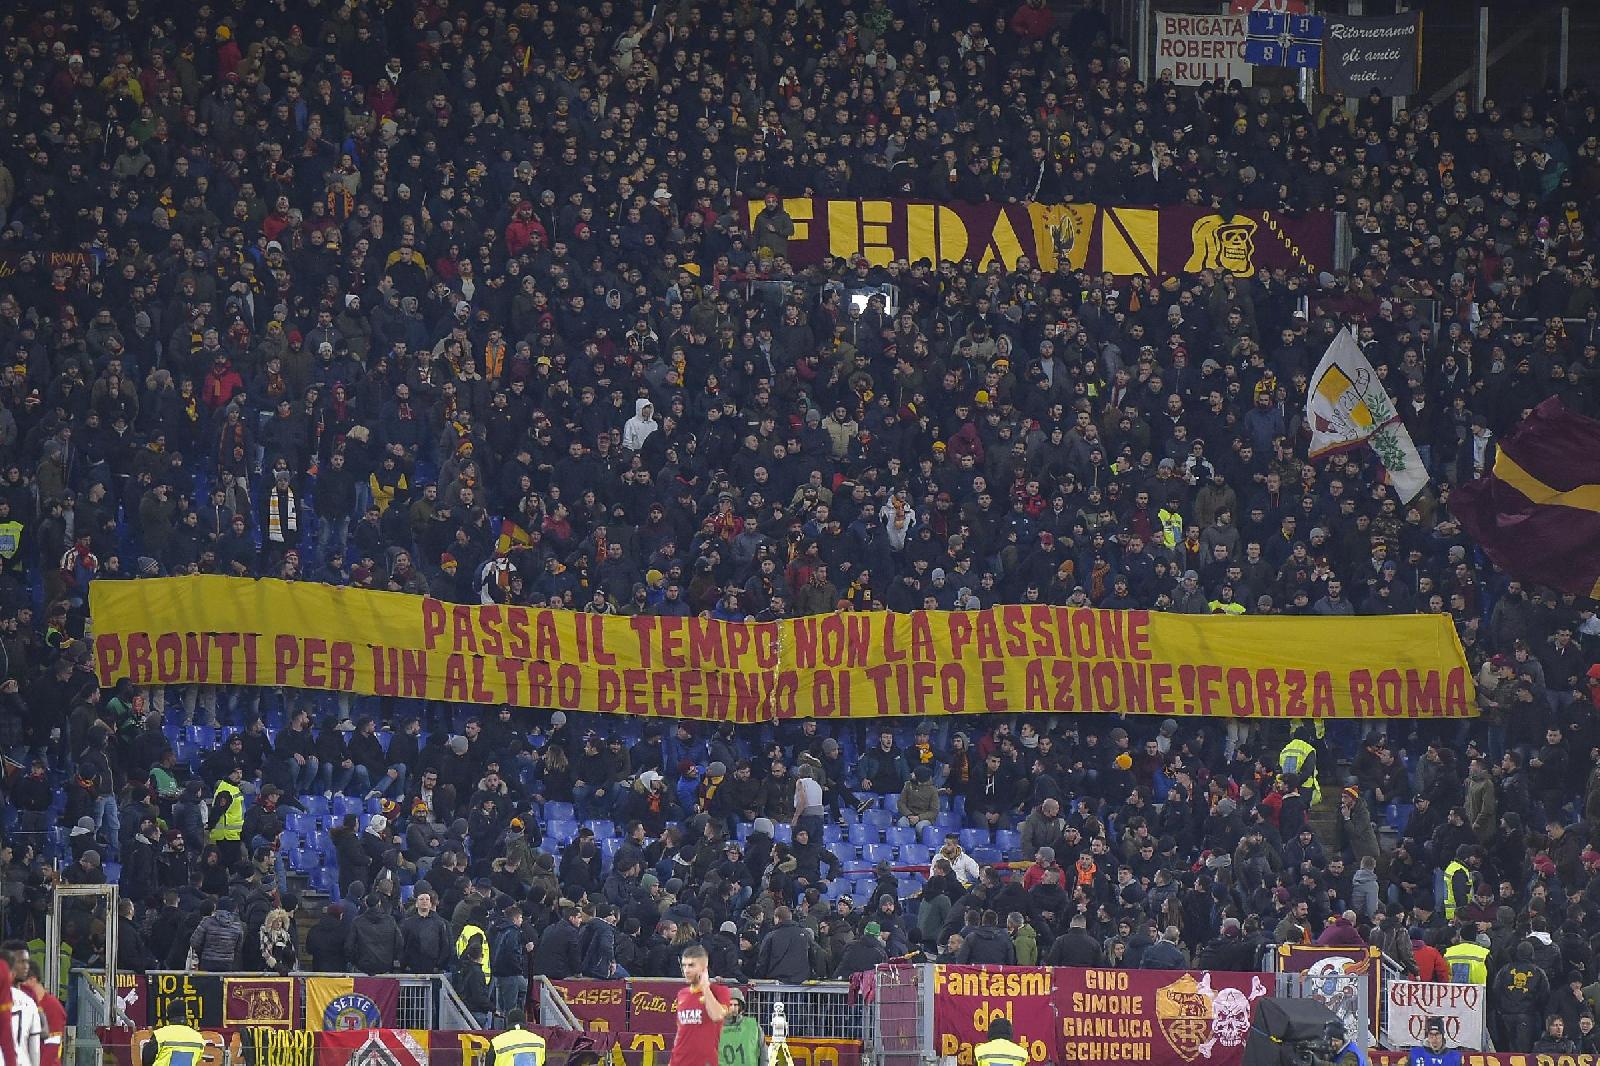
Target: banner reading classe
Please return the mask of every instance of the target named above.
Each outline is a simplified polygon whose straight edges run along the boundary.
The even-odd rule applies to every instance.
[[[782,205],[796,226],[786,254],[798,266],[814,265],[831,256],[883,265],[895,260],[973,261],[983,270],[996,261],[1013,270],[1023,256],[1044,271],[1085,269],[1096,274],[1163,276],[1209,270],[1250,278],[1261,267],[1307,273],[1330,268],[1334,263],[1335,221],[1333,212],[1313,211],[1291,216],[1276,211],[1252,210],[1226,216],[1205,209],[1181,206],[1146,207],[1024,203],[932,203],[901,200],[860,200],[789,198]],[[765,208],[761,200],[746,201],[748,224]]]
[[[1468,717],[1477,714],[1470,672],[1448,616],[1361,618],[1198,616],[1013,604],[974,612],[840,613],[765,623],[654,616],[619,617],[520,607],[464,605],[395,593],[266,580],[197,576],[92,584],[93,656],[102,685],[127,676],[136,683],[271,686],[477,703],[747,722],[803,717],[1049,712],[1286,718],[1387,718]]]

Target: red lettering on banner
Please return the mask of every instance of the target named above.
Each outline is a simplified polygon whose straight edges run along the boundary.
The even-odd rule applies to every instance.
[[[659,625],[661,644],[661,656],[662,666],[668,669],[682,669],[686,664],[683,649],[684,633],[684,619],[680,617],[666,616],[660,619]]]
[[[464,702],[468,700],[468,686],[464,660],[460,653],[453,653],[446,658],[442,694],[443,700]]]
[[[444,604],[430,597],[425,597],[422,602],[422,616],[425,647],[431,650],[444,631],[446,623],[446,614]]]
[[[323,639],[307,637],[304,644],[302,677],[306,688],[323,688],[326,684],[326,665],[327,643]]]
[[[883,620],[882,633],[882,658],[887,663],[893,663],[905,659],[906,651],[895,644],[896,616],[886,612],[882,616]]]
[[[983,684],[983,701],[985,711],[993,713],[1004,712],[1010,710],[1009,703],[1005,693],[1005,662],[998,660],[986,660],[981,665]]]
[[[280,635],[274,640],[275,684],[280,687],[286,686],[289,673],[299,665],[300,659],[299,643],[294,636]]]
[[[723,644],[720,633],[720,623],[712,619],[690,618],[689,623],[689,658],[693,665],[702,666],[708,663],[720,670],[726,663]]]
[[[121,642],[112,634],[100,634],[95,639],[95,651],[97,671],[101,678],[107,678],[119,673],[123,660],[123,650]]]
[[[526,659],[532,657],[528,628],[528,612],[526,608],[514,605],[507,610],[507,632],[509,639],[505,654],[514,659]]]
[[[148,684],[151,679],[151,642],[148,634],[135,632],[128,635],[127,640],[128,675],[135,684]]]
[[[176,683],[181,677],[182,644],[177,633],[164,633],[155,641],[156,677],[162,684]]]
[[[641,665],[648,670],[652,665],[652,649],[650,637],[656,626],[657,620],[654,616],[644,615],[637,615],[629,618],[628,622],[634,633],[637,640]]]

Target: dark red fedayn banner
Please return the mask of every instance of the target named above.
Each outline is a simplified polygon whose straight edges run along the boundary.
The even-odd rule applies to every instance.
[[[981,1041],[991,1019],[1006,1017],[1034,1062],[1071,1063],[1137,1062],[1163,1066],[1205,1063],[1209,1066],[1240,1066],[1254,1002],[1272,991],[1269,975],[1212,971],[1173,971],[1079,968],[935,966],[935,1039],[940,1056],[954,1056],[959,1066],[971,1066],[974,1046]]]
[[[996,262],[1014,270],[1023,259],[1048,273],[1060,269],[1160,277],[1210,270],[1248,277],[1261,267],[1307,273],[1334,267],[1336,215],[1328,210],[1290,213],[1254,209],[1225,216],[1206,209],[1182,206],[1105,206],[1089,204],[987,203],[935,203],[900,199],[862,200],[787,198],[781,204],[794,223],[794,233],[782,246],[785,256],[797,266],[816,265],[831,256],[852,261],[863,258],[876,267],[896,260],[971,261],[983,269]],[[765,202],[747,201],[744,219],[760,242],[767,228],[758,222]]]

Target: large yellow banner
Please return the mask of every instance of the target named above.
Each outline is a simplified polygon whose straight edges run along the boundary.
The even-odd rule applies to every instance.
[[[974,612],[841,613],[766,623],[731,623],[699,618],[600,615],[518,607],[464,605],[396,593],[214,576],[94,583],[91,587],[94,656],[102,684],[127,676],[137,683],[272,686],[476,703],[746,722],[802,717],[1048,712],[1285,718],[1387,718],[1475,716],[1472,677],[1448,616],[1333,618],[1203,616],[1015,605]]]

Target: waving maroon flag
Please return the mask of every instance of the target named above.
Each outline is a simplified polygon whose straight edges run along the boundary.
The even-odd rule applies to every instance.
[[[1482,478],[1459,486],[1450,497],[1450,510],[1500,569],[1518,579],[1589,597],[1600,598],[1600,423],[1567,410],[1556,397],[1545,400],[1499,444],[1491,472]]]

